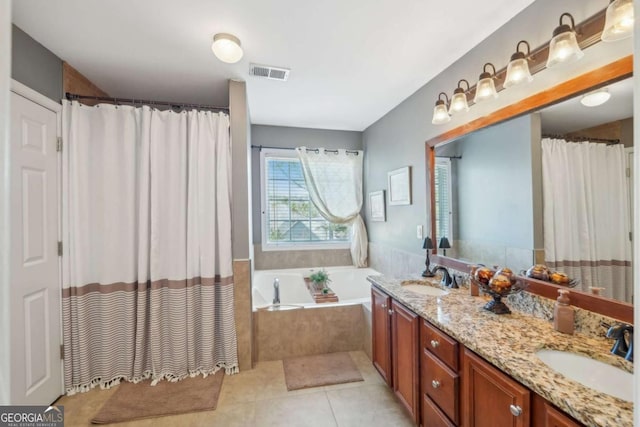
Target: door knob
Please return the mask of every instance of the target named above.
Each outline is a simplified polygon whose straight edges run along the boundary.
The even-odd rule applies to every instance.
[[[513,405],[510,405],[510,412],[516,417],[521,415],[522,413],[522,408],[519,406],[515,405],[511,404]]]
[[[440,387],[441,383],[437,380],[433,380],[432,383],[432,387],[436,389]]]

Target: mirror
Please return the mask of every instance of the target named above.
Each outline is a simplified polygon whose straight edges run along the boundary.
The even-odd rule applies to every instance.
[[[441,136],[427,143],[434,147],[433,170],[433,230],[437,241],[443,236],[448,237],[452,247],[446,251],[448,256],[464,261],[489,265],[504,265],[518,271],[537,263],[544,263],[554,269],[582,279],[576,289],[590,294],[592,288],[603,287],[602,296],[630,303],[633,299],[630,231],[633,216],[630,210],[633,178],[625,175],[633,148],[632,101],[632,83],[630,78],[616,82],[617,77],[606,81],[599,81],[575,91],[572,98],[499,123],[451,138]],[[583,93],[605,84],[610,96],[609,101],[598,107],[588,108],[580,104]],[[586,177],[582,175],[586,166],[591,166],[592,173]],[[580,187],[586,196],[575,198]],[[585,150],[574,153],[568,147]],[[619,163],[605,161],[614,157]]]

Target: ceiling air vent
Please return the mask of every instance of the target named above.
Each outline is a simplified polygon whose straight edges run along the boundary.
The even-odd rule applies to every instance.
[[[282,81],[287,81],[288,77],[289,77],[290,69],[256,64],[250,64],[249,74],[258,77]]]

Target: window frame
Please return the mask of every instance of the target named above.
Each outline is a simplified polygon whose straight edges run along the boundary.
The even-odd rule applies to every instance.
[[[261,204],[260,208],[261,218],[261,245],[262,251],[279,251],[302,250],[322,250],[349,249],[351,246],[351,235],[349,232],[349,240],[345,241],[333,241],[335,242],[320,241],[316,243],[308,242],[293,243],[293,242],[274,243],[268,241],[267,200],[267,180],[266,171],[267,173],[266,160],[269,158],[284,158],[299,159],[294,149],[264,148],[260,150],[260,186]]]
[[[448,233],[446,236],[452,243],[454,239],[453,232],[453,214],[452,185],[452,168],[451,159],[447,157],[436,157],[435,161],[437,170],[438,166],[443,166],[446,168],[448,177],[447,193],[447,197],[449,202],[448,225]],[[436,226],[436,235],[437,239],[444,237],[442,236],[438,236],[438,231]],[[434,181],[434,191],[437,191],[436,184]],[[437,246],[439,244],[439,240],[433,243]]]

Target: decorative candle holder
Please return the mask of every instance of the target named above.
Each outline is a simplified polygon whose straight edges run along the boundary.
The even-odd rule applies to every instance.
[[[511,312],[509,308],[502,300],[506,296],[517,293],[526,288],[526,283],[515,278],[510,286],[505,288],[496,288],[472,278],[471,281],[475,284],[485,293],[491,296],[492,300],[485,304],[484,309],[498,315],[505,314],[510,314]]]

